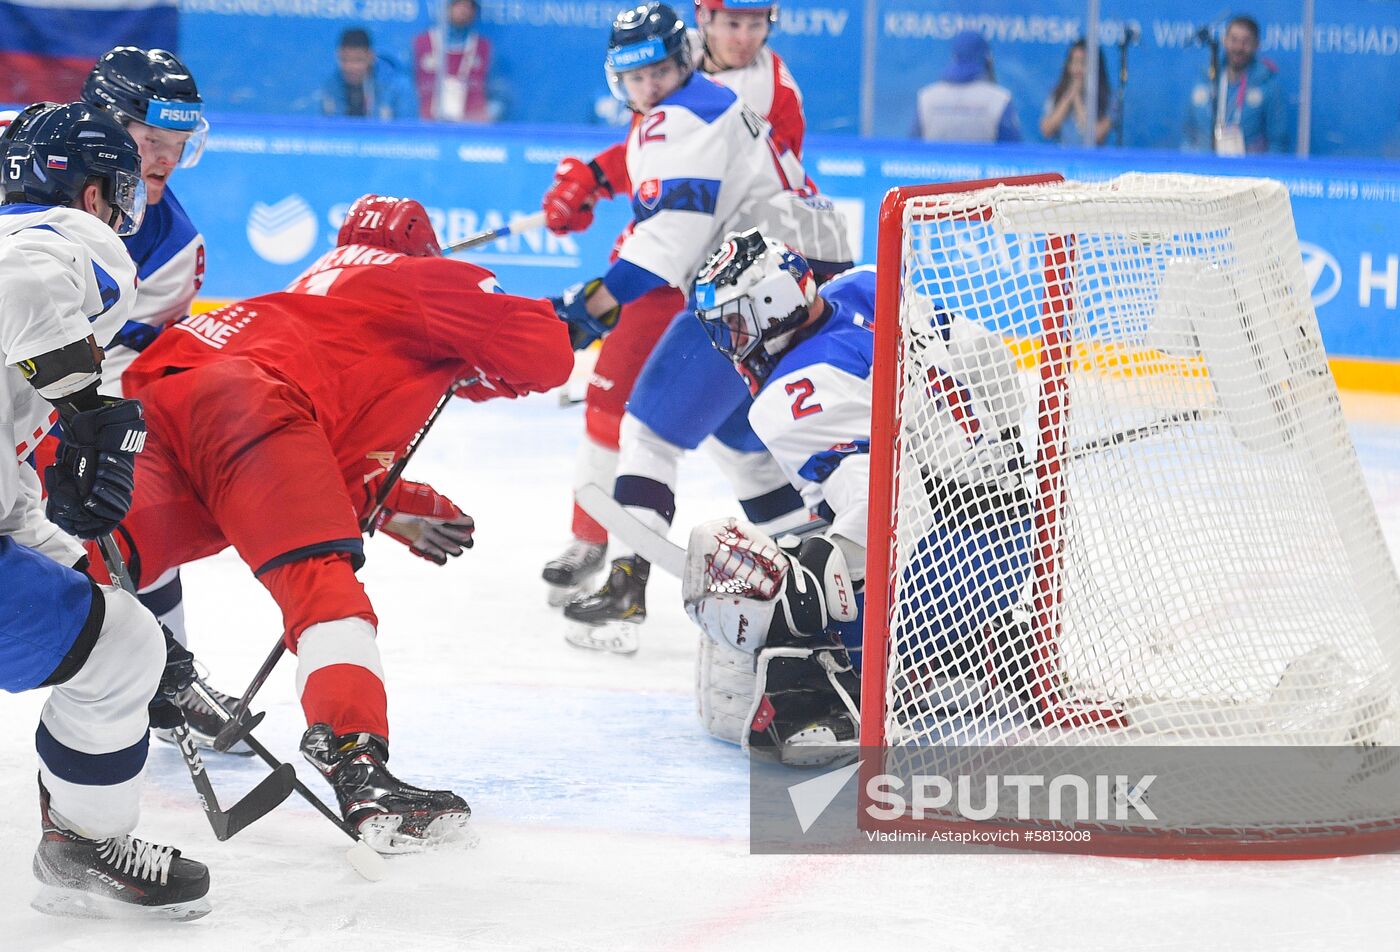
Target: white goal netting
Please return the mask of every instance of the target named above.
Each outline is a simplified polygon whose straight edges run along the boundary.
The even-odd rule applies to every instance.
[[[885,743],[1094,743],[1341,745],[1394,742],[1400,722],[1400,586],[1344,423],[1313,312],[1285,188],[1267,180],[1130,175],[1105,183],[1007,187],[912,198],[904,205],[902,274],[881,277],[901,282],[893,471],[876,474],[893,485],[883,733]]]

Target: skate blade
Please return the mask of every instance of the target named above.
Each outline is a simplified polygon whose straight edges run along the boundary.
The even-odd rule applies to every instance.
[[[568,643],[578,648],[624,655],[634,654],[640,648],[639,624],[632,622],[610,622],[597,626],[572,622],[564,637]]]
[[[185,902],[151,906],[139,905],[65,887],[45,884],[31,902],[31,907],[42,913],[60,917],[105,920],[141,920],[188,921],[201,918],[209,913],[212,907],[207,898],[203,897]]]
[[[825,727],[811,727],[795,733],[785,741],[779,753],[779,762],[790,767],[825,767],[848,763],[860,755],[857,740],[838,741],[832,731]]]
[[[219,754],[226,754],[243,757],[253,756],[254,752],[247,744],[241,741],[235,744],[227,751],[221,751],[213,746],[214,737],[187,726],[191,740],[199,750]],[[154,728],[150,734],[167,743],[178,746],[178,742],[172,729]]]
[[[470,824],[470,815],[466,813],[445,813],[433,819],[421,833],[410,833],[402,831],[404,816],[388,814],[372,816],[360,824],[358,832],[362,841],[380,854],[416,853],[443,846],[458,845],[468,848],[476,846],[480,839]]]

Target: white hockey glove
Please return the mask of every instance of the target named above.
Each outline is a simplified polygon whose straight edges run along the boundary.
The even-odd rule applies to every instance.
[[[388,497],[377,521],[378,530],[409,547],[413,554],[439,565],[445,565],[449,557],[456,557],[473,546],[474,521],[449,500],[425,484],[401,480]]]
[[[753,654],[766,645],[792,645],[823,633],[832,621],[854,621],[858,616],[854,587],[842,550],[825,536],[810,537],[787,550],[746,521],[731,518],[700,524],[691,533],[681,591],[687,612],[708,637]]]

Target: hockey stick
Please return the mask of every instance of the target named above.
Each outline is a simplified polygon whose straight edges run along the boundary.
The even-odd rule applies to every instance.
[[[1143,425],[1127,429],[1088,441],[1082,444],[1068,448],[1066,458],[1070,460],[1081,459],[1094,453],[1109,449],[1142,439],[1152,437],[1180,424],[1200,421],[1203,417],[1202,411],[1188,410],[1171,414]]]
[[[373,508],[361,522],[361,532],[372,536],[376,528],[375,521],[382,510],[389,494],[428,433],[441,415],[455,391],[460,387],[473,384],[479,379],[474,377],[455,382],[445,390],[429,417],[409,443],[404,454],[389,470],[376,495]],[[260,690],[286,650],[284,640],[280,636],[231,712],[226,712],[227,721],[211,744],[216,751],[227,752],[236,743],[244,729],[244,719],[253,698]]]
[[[227,840],[275,808],[289,796],[295,784],[295,773],[291,765],[280,765],[251,791],[225,811],[221,809],[211,782],[187,727],[183,722],[173,730],[181,753],[210,824],[218,840]],[[99,538],[99,544],[110,575],[115,583],[135,597],[136,592],[114,538],[108,534]],[[248,722],[249,730],[261,720],[262,714]]]
[[[686,555],[686,550],[650,528],[615,500],[612,495],[596,484],[586,484],[575,492],[575,500],[581,508],[645,559],[674,577],[682,577]]]
[[[611,494],[596,484],[586,484],[575,491],[575,500],[584,511],[630,547],[641,557],[674,577],[682,578],[686,557],[686,549],[653,530],[615,500]],[[802,536],[829,526],[825,519],[815,519],[803,525],[780,532],[779,537]]]
[[[442,250],[443,256],[449,256],[511,235],[539,229],[545,225],[545,213],[540,211],[513,221],[501,227],[482,231],[449,245]]]
[[[383,878],[385,871],[383,858],[362,840],[345,820],[299,780],[292,765],[279,760],[248,732],[264,715],[260,713],[234,737],[234,742],[242,741],[277,774],[286,772],[290,777],[288,795],[293,790],[355,842],[346,854],[347,861],[367,880],[377,881]],[[230,711],[223,707],[202,679],[196,679],[192,687],[205,704],[226,720],[225,729],[236,724]]]

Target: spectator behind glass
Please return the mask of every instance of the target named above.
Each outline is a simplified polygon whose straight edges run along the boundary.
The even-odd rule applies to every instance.
[[[493,122],[500,118],[504,105],[487,91],[492,51],[490,43],[475,28],[479,13],[478,0],[446,0],[446,38],[444,44],[442,27],[432,27],[413,39],[413,55],[420,116],[430,119],[485,123]]]
[[[348,28],[341,34],[336,52],[337,68],[322,86],[320,97],[322,114],[330,116],[366,117],[383,120],[412,117],[414,113],[411,91],[402,69],[388,57],[376,55],[371,46],[369,34],[361,28]]]
[[[1191,150],[1212,150],[1222,155],[1289,151],[1291,147],[1288,108],[1277,65],[1270,61],[1256,59],[1260,34],[1259,24],[1250,16],[1238,15],[1229,21],[1223,39],[1225,65],[1213,90],[1208,73],[1193,88],[1185,124],[1184,148]]]
[[[1084,130],[1088,121],[1087,85],[1085,65],[1087,56],[1086,40],[1079,39],[1069,47],[1057,84],[1045,102],[1039,124],[1040,134],[1045,141],[1066,146],[1084,146]],[[1115,98],[1112,94],[1106,57],[1101,48],[1098,52],[1099,70],[1097,96],[1097,118],[1094,145],[1102,145],[1117,121]]]
[[[929,141],[952,142],[1019,142],[1022,138],[1010,91],[995,82],[991,55],[987,42],[979,32],[968,30],[957,34],[952,40],[953,58],[939,81],[924,87],[918,93],[913,137]]]

